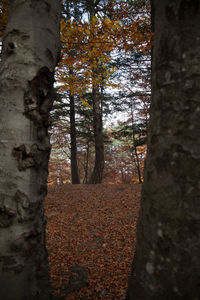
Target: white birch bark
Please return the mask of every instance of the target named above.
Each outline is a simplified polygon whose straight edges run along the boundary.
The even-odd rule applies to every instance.
[[[54,79],[54,71],[59,55],[59,29],[60,9],[59,0],[12,0],[9,20],[3,40],[3,47],[0,71],[0,298],[4,300],[45,299],[50,299],[49,292],[49,281],[47,252],[45,246],[45,224],[43,202],[47,189],[46,182],[48,171],[48,162],[50,150],[48,131],[48,116],[53,102],[52,87]]]

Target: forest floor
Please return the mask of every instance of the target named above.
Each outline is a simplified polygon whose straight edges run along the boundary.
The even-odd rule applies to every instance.
[[[53,292],[57,299],[69,300],[73,299],[86,300],[104,299],[105,300],[121,300],[125,299],[127,287],[127,280],[130,274],[136,239],[136,226],[140,201],[140,186],[136,184],[122,184],[118,185],[108,184],[100,184],[98,185],[76,185],[50,186],[49,191],[45,203],[45,211],[47,218],[47,246],[49,254],[51,281],[53,288]]]

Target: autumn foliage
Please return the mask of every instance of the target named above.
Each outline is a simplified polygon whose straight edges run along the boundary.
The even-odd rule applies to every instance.
[[[88,89],[95,85],[101,84],[105,87],[108,86],[113,87],[117,86],[110,79],[110,77],[116,69],[111,63],[112,61],[112,52],[118,50],[122,50],[126,52],[132,51],[133,47],[140,52],[147,53],[151,47],[151,43],[152,33],[150,29],[148,16],[142,17],[142,18],[138,16],[126,22],[128,15],[128,3],[122,3],[116,11],[109,2],[107,9],[110,14],[110,18],[106,17],[107,16],[101,17],[100,15],[91,17],[91,19],[87,21],[83,20],[76,21],[72,19],[61,18],[61,25],[62,58],[57,69],[57,80],[61,91],[65,91],[70,90],[72,94],[78,93],[80,96]],[[73,70],[73,72],[67,72],[67,70]]]

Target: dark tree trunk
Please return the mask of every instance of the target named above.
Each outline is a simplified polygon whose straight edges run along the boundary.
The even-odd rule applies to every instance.
[[[3,48],[0,72],[0,181],[0,298],[3,300],[50,299],[49,286],[49,276],[47,251],[45,245],[45,223],[43,201],[47,191],[48,164],[50,149],[48,130],[49,111],[52,107],[53,99],[52,91],[54,70],[59,56],[59,36],[60,4],[59,0],[32,1],[16,0],[11,2],[10,15],[3,41]]]
[[[132,130],[132,137],[133,141],[134,157],[135,163],[138,175],[138,179],[140,184],[142,183],[141,172],[140,167],[140,163],[137,150],[135,135],[134,126],[134,118],[133,109],[133,105],[131,105],[131,114]]]
[[[74,95],[73,95],[70,90],[70,97],[69,95],[70,103],[70,132],[71,146],[70,150],[71,170],[71,180],[72,184],[80,184],[80,180],[78,167],[77,160],[77,152],[76,133],[75,113],[75,102]],[[71,18],[70,14],[69,1],[66,1],[65,6],[66,4],[66,13],[67,19],[70,19]],[[73,67],[71,67],[70,66],[69,71],[70,76],[73,76]],[[70,50],[70,55],[75,55],[74,50]]]
[[[90,144],[88,140],[87,142],[86,157],[84,172],[84,176],[83,183],[86,184],[88,183],[88,174],[89,160]]]
[[[72,184],[80,184],[79,171],[78,172],[77,156],[77,152],[76,135],[75,116],[75,108],[74,99],[74,95],[70,95],[70,130],[71,146],[71,150],[70,148],[71,154],[71,176]]]
[[[104,167],[104,144],[102,126],[102,117],[101,104],[98,86],[94,86],[93,89],[93,117],[95,145],[95,162],[94,169],[91,176],[90,181],[91,184],[97,184],[102,182],[102,179]]]
[[[137,151],[137,147],[135,145],[134,147],[134,151],[135,163],[137,170],[138,178],[140,185],[142,182],[142,180],[140,167],[140,163]]]
[[[137,232],[137,244],[127,296],[127,300],[150,300],[199,299],[200,295],[200,241],[199,237],[200,213],[200,120],[200,59],[199,55],[200,43],[200,2],[196,0],[154,0],[154,22],[155,34],[154,41],[151,116],[148,141],[148,150],[145,169],[144,183],[142,191],[142,200]]]
[[[95,163],[93,171],[89,182],[92,184],[98,184],[102,182],[102,179],[104,167],[104,147],[102,120],[102,111],[100,95],[99,90],[99,85],[97,84],[93,84],[92,100],[93,102],[93,126],[94,130],[95,150]],[[95,13],[98,3],[99,5],[99,0],[97,1],[92,0],[88,2],[87,6],[89,11],[90,20],[90,22],[95,15]],[[96,77],[98,74],[98,68],[97,68],[93,70],[93,80],[95,81]],[[96,60],[97,66],[98,64],[98,58],[97,56]]]

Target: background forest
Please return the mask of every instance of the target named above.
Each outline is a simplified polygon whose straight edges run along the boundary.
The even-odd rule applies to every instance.
[[[63,1],[61,25],[61,36],[62,46],[60,63],[56,71],[55,100],[51,116],[51,137],[52,149],[49,170],[49,184],[80,183],[119,183],[142,182],[144,161],[146,150],[146,139],[149,115],[150,91],[150,10],[149,1],[116,1],[85,0],[81,1]]]

